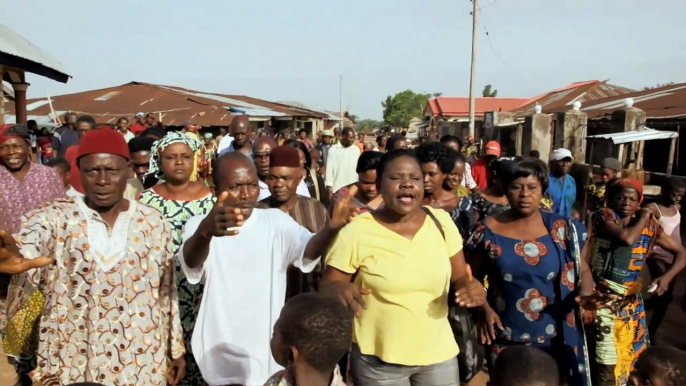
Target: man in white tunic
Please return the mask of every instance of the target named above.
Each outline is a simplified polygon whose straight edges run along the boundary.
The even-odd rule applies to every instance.
[[[286,274],[288,266],[293,265],[306,273],[312,271],[340,228],[345,225],[354,214],[346,201],[335,210],[329,226],[314,235],[294,221],[289,215],[278,209],[254,209],[259,193],[258,177],[255,166],[249,158],[239,153],[228,153],[218,159],[214,181],[220,193],[217,203],[209,215],[195,217],[188,221],[184,229],[182,251],[179,257],[189,283],[205,282],[205,288],[192,340],[193,352],[205,381],[210,385],[235,385],[262,386],[273,373],[281,369],[270,355],[270,339],[273,327],[284,304],[286,293]]]
[[[175,280],[170,226],[156,209],[123,198],[130,171],[128,147],[122,135],[111,129],[98,129],[85,134],[78,148],[78,163],[86,196],[60,199],[44,205],[24,216],[20,230],[13,237],[4,231],[0,232],[0,272],[14,274],[8,298],[8,315],[10,319],[26,310],[22,308],[37,290],[45,296],[38,331],[37,368],[30,374],[35,385],[66,385],[78,382],[95,382],[117,386],[139,385],[154,386],[177,385],[184,374],[184,353]]]

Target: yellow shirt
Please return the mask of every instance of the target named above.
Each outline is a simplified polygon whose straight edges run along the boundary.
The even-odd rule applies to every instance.
[[[341,230],[325,260],[328,265],[350,274],[358,272],[355,283],[363,288],[372,290],[365,298],[368,307],[354,320],[353,341],[357,343],[362,354],[375,356],[388,363],[404,365],[428,365],[440,363],[456,356],[459,351],[448,321],[448,300],[451,276],[450,257],[462,250],[462,237],[446,211],[430,208],[441,224],[445,235],[445,240],[429,216],[411,241],[378,223],[370,213],[361,214]]]

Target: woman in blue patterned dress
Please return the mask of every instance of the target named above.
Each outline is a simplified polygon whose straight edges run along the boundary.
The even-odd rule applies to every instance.
[[[153,207],[162,213],[172,227],[172,239],[174,254],[180,249],[182,228],[191,217],[208,213],[213,207],[215,198],[209,189],[202,180],[190,181],[196,152],[202,146],[199,141],[181,132],[171,132],[154,143],[152,148],[149,175],[165,181],[141,193],[139,201]],[[179,307],[186,351],[186,370],[184,378],[179,385],[193,386],[205,384],[192,354],[191,339],[194,326],[203,291],[203,285],[190,285],[184,276],[177,259],[176,264],[176,278],[178,289]]]
[[[489,368],[491,369],[497,355],[509,346],[530,344],[547,352],[559,361],[561,381],[580,386],[590,385],[590,381],[582,317],[589,323],[592,319],[592,311],[584,312],[577,303],[577,299],[590,309],[598,297],[593,290],[593,279],[582,252],[586,230],[581,223],[540,209],[539,205],[548,183],[548,171],[538,163],[530,161],[517,161],[510,164],[499,176],[509,203],[509,209],[483,219],[476,227],[466,244],[469,249],[468,258],[476,277],[489,276],[488,305],[484,307],[478,325],[482,340],[487,344]]]

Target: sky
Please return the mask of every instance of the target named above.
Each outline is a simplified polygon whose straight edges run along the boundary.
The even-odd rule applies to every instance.
[[[66,85],[33,75],[29,76],[29,97],[42,97],[108,87],[134,81],[185,87],[203,91],[250,96],[272,101],[298,101],[314,109],[339,110],[339,76],[343,75],[342,100],[344,109],[363,118],[382,119],[381,100],[405,89],[429,93],[440,92],[447,96],[469,96],[471,34],[470,0],[253,0],[249,1],[223,0],[184,1],[180,0],[0,0],[0,21],[62,61],[72,78]],[[685,82],[686,24],[673,15],[686,15],[685,0],[479,0],[476,71],[476,82],[479,95],[486,84],[492,84],[501,97],[531,97],[576,81],[609,79],[613,84],[636,89],[670,81]]]

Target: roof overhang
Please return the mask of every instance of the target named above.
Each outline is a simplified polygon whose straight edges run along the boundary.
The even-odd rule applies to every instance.
[[[67,83],[71,76],[67,74],[62,64],[44,51],[26,39],[4,25],[0,25],[0,65],[19,69],[49,78],[62,83]]]
[[[649,128],[645,128],[645,129],[623,132],[587,136],[586,139],[605,140],[611,141],[615,145],[639,141],[669,139],[677,138],[679,135],[677,132],[657,130]]]

